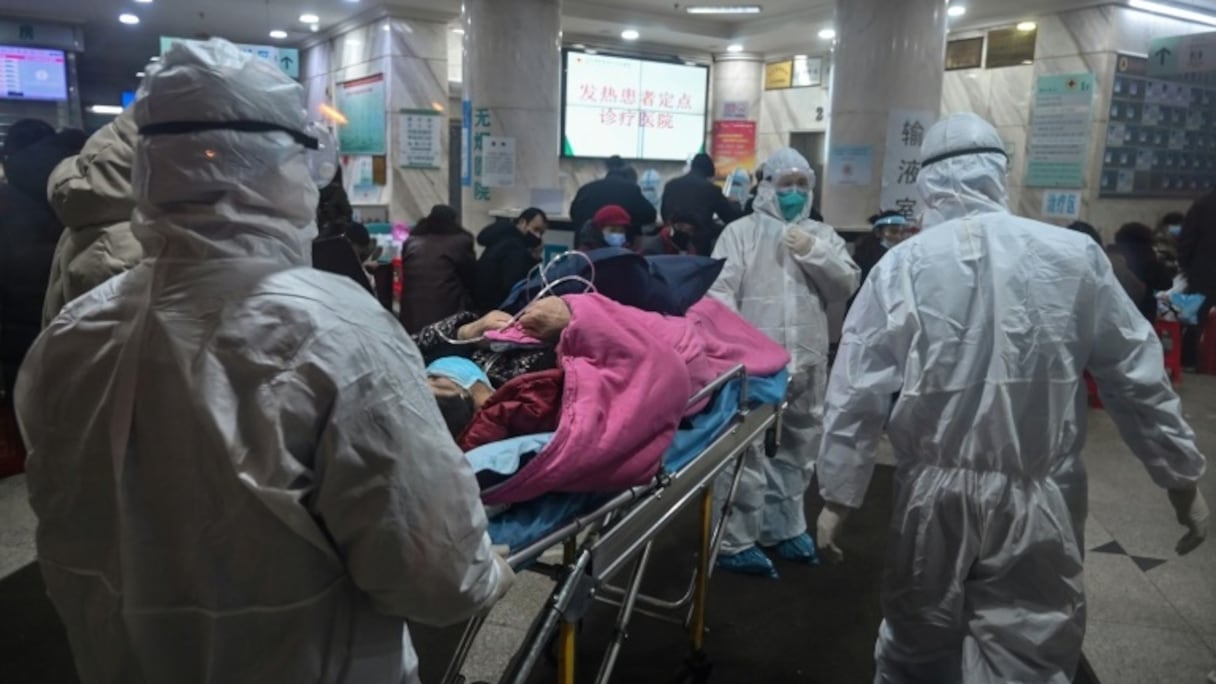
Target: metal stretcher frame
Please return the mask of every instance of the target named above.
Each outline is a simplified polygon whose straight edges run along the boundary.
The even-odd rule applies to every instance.
[[[735,413],[712,443],[677,472],[660,474],[652,482],[624,491],[596,510],[579,517],[533,543],[510,554],[508,561],[514,569],[524,568],[554,577],[558,581],[544,608],[532,624],[523,645],[499,680],[500,684],[524,684],[557,633],[557,683],[575,684],[576,624],[595,601],[618,606],[615,629],[595,681],[599,684],[608,682],[634,612],[677,624],[687,629],[690,641],[689,676],[694,681],[703,681],[708,675],[708,661],[703,650],[709,580],[742,471],[740,465],[748,447],[763,437],[770,457],[775,449],[783,407],[775,405],[749,406],[746,369],[740,364],[689,399],[690,407],[708,399],[731,381],[740,381],[740,400]],[[655,537],[692,503],[699,502],[699,543],[696,565],[686,594],[673,602],[643,595],[640,588]],[[460,672],[489,612],[469,621],[443,678],[443,684],[465,684]],[[732,462],[737,466],[716,526],[714,522],[713,482]],[[562,543],[563,559],[559,565],[535,562],[546,551]],[[625,587],[612,586],[609,582],[632,561],[633,567]]]

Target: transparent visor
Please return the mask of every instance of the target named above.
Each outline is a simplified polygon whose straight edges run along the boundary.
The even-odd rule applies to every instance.
[[[222,122],[198,121],[166,122],[140,127],[140,136],[185,135],[209,131],[226,130],[255,133],[284,133],[304,148],[307,167],[314,183],[319,187],[324,187],[332,181],[338,170],[338,147],[336,139],[330,131],[318,122],[310,123],[303,132],[276,124],[243,120]]]

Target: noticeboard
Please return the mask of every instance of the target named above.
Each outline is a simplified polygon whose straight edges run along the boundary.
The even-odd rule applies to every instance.
[[[1191,198],[1216,185],[1216,89],[1174,78],[1149,77],[1149,57],[1119,54],[1111,87],[1110,120],[1102,163],[1099,196],[1104,198],[1135,197]]]

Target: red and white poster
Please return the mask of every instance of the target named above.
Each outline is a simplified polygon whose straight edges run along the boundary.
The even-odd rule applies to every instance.
[[[756,167],[756,151],[757,125],[755,121],[715,121],[711,139],[711,151],[719,177],[725,177],[738,168],[743,168],[750,173]]]

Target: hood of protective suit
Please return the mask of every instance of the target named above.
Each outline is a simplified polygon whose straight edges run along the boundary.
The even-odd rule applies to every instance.
[[[762,165],[766,176],[759,186],[753,205],[754,210],[783,222],[793,224],[800,223],[809,217],[814,201],[814,189],[816,177],[805,157],[795,150],[787,147],[774,152]],[[810,190],[807,201],[799,215],[792,220],[785,219],[778,202],[776,181],[781,178],[792,173],[803,175],[809,180]]]
[[[135,206],[131,178],[136,130],[133,108],[128,108],[115,119],[90,137],[79,154],[64,160],[56,167],[49,180],[48,191],[52,207],[62,223],[70,229],[128,221]]]
[[[649,169],[644,171],[639,181],[639,186],[644,197],[657,208],[660,205],[663,192],[663,184],[662,177],[656,169]]]
[[[131,227],[148,255],[179,259],[262,258],[300,265],[309,264],[311,240],[316,236],[315,217],[318,195],[302,145],[285,131],[255,132],[221,129],[139,136],[135,149],[133,183],[137,207]],[[135,123],[141,131],[152,125],[175,124],[254,122],[300,132],[307,130],[303,88],[265,60],[246,55],[227,41],[177,41],[163,57],[159,69],[148,74],[134,107]]]
[[[925,136],[921,152],[921,167],[918,178],[918,187],[925,209],[921,228],[928,228],[949,220],[993,212],[1008,212],[1007,160],[1004,143],[993,126],[974,113],[960,113],[949,116],[931,127]]]

